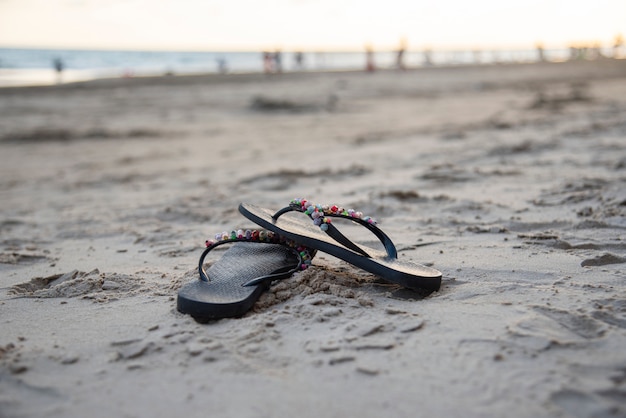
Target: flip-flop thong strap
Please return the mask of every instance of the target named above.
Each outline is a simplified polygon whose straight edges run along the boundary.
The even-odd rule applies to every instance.
[[[389,237],[380,229],[376,225],[376,221],[372,218],[368,216],[363,216],[361,212],[355,211],[351,209],[346,210],[336,205],[319,205],[313,204],[305,199],[293,199],[288,206],[278,211],[272,216],[275,220],[285,213],[292,211],[296,211],[307,214],[312,220],[314,224],[318,226],[332,238],[346,247],[366,257],[371,258],[368,253],[342,234],[331,222],[330,217],[334,217],[348,219],[365,227],[377,236],[385,248],[388,257],[392,259],[397,259],[397,249]]]
[[[205,259],[209,252],[219,246],[232,243],[241,242],[252,242],[262,244],[270,244],[281,245],[289,249],[298,259],[298,264],[291,269],[286,268],[274,273],[257,277],[242,284],[242,286],[251,286],[291,277],[295,272],[309,268],[313,255],[308,249],[269,231],[255,231],[234,231],[230,234],[225,232],[221,234],[216,234],[216,241],[206,240],[206,248],[201,255],[198,267],[201,281],[211,282],[203,266]]]

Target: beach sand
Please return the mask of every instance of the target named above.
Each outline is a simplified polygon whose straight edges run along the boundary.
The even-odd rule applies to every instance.
[[[203,417],[381,417],[503,417],[609,417],[626,415],[626,59],[607,61],[433,68],[402,72],[295,73],[276,75],[217,75],[103,80],[58,86],[0,89],[0,417]],[[374,217],[399,248],[399,258],[433,266],[443,272],[442,289],[427,296],[394,286],[328,255],[318,254],[311,268],[273,286],[246,316],[201,324],[176,311],[176,293],[183,284],[197,279],[196,264],[206,239],[221,231],[254,226],[236,211],[241,201],[279,210],[295,197],[352,207]],[[356,228],[356,239],[371,243],[374,239]]]

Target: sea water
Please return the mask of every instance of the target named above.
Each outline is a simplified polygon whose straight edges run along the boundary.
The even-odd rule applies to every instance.
[[[62,82],[87,80],[98,78],[205,73],[251,73],[264,71],[263,52],[221,52],[90,50],[0,48],[0,86],[50,84],[60,81],[54,67],[55,60],[60,60],[63,65]],[[404,63],[408,68],[429,65],[463,65],[481,63],[485,64],[499,62],[534,62],[539,58],[536,50],[477,51],[407,51],[404,56]],[[303,52],[299,63],[296,59],[296,51],[280,53],[282,71],[327,71],[360,70],[365,68],[366,59],[364,51],[328,52]],[[397,53],[393,51],[378,51],[374,53],[375,65],[380,68],[391,68],[395,65]],[[546,59],[562,60],[567,58],[567,50],[545,50]]]

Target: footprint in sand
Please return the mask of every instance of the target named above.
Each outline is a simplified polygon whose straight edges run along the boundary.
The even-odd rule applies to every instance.
[[[563,346],[571,344],[580,344],[603,336],[607,330],[607,326],[589,316],[576,314],[570,312],[542,306],[536,306],[532,309],[535,312],[508,326],[509,332],[518,337],[529,337],[534,340],[536,348],[544,349],[554,345]]]
[[[578,418],[589,417],[623,417],[626,410],[623,405],[623,393],[621,393],[622,398],[621,402],[612,400],[610,395],[606,397],[606,394],[600,392],[596,393],[586,393],[571,389],[564,389],[551,394],[550,400],[566,412],[569,416]]]
[[[626,257],[622,257],[609,253],[604,254],[590,259],[587,259],[581,262],[581,267],[591,267],[607,265],[612,264],[617,264],[626,263]]]
[[[598,309],[592,313],[592,317],[597,320],[599,320],[609,325],[624,329],[626,329],[626,300],[618,296],[615,298],[600,300],[595,300],[595,305]]]
[[[122,293],[127,293],[140,287],[141,281],[137,278],[125,274],[109,273],[100,273],[98,269],[95,269],[90,272],[83,272],[76,270],[68,273],[49,276],[44,278],[40,277],[34,278],[27,282],[15,285],[9,290],[9,294],[17,296],[39,298],[64,298],[81,297],[97,299],[100,302],[105,301],[107,297],[114,293],[118,296]]]

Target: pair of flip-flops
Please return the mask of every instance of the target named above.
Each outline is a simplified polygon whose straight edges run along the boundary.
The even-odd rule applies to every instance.
[[[296,272],[307,268],[318,250],[341,259],[378,276],[387,281],[415,290],[435,291],[440,288],[442,274],[438,270],[412,262],[398,260],[395,246],[389,237],[377,226],[375,220],[351,209],[347,210],[336,205],[327,206],[314,204],[304,199],[294,199],[288,206],[276,212],[248,204],[240,204],[239,212],[264,229],[226,232],[216,235],[216,241],[206,241],[207,246],[199,261],[199,280],[186,285],[178,292],[177,310],[192,316],[199,321],[240,316],[249,310],[272,281],[287,278]],[[347,219],[368,229],[379,239],[384,247],[385,252],[353,243],[332,223],[332,218]],[[224,254],[205,271],[205,259],[209,252],[226,244],[232,244]],[[296,216],[283,216],[289,212],[296,212]]]

